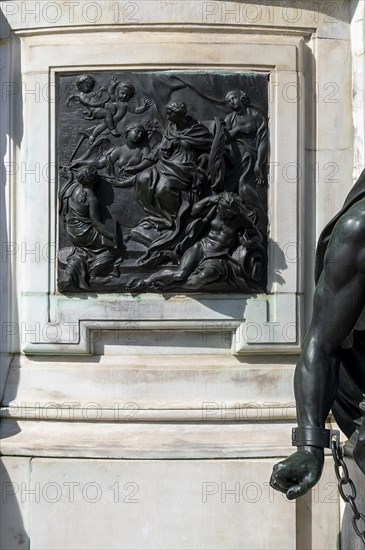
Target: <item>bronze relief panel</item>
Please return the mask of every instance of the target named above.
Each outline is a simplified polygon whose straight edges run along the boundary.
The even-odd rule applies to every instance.
[[[267,282],[267,252],[268,230],[267,205],[269,137],[268,132],[268,76],[260,74],[188,73],[149,72],[104,73],[65,74],[58,76],[57,129],[57,148],[59,172],[59,225],[58,288],[60,292],[224,292],[256,293],[265,291]]]

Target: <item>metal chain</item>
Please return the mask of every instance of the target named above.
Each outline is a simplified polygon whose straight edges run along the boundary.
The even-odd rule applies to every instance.
[[[342,449],[336,437],[331,439],[331,447],[335,471],[338,482],[338,488],[342,499],[351,506],[353,515],[352,520],[353,528],[365,546],[365,515],[359,512],[355,501],[356,499],[356,488],[351,478],[350,478],[348,469],[343,459],[343,454]],[[359,523],[361,520],[363,523],[363,531],[360,530]],[[347,484],[350,491],[346,494],[345,488]]]

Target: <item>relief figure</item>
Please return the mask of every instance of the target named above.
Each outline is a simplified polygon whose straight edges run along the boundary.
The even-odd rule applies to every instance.
[[[250,99],[245,92],[239,91],[229,91],[226,96],[226,102],[233,112],[226,116],[224,120],[227,136],[227,142],[229,146],[229,154],[230,170],[227,170],[227,176],[228,180],[232,180],[237,188],[239,196],[244,196],[244,189],[247,184],[256,189],[256,185],[264,184],[265,179],[264,175],[268,152],[268,138],[267,123],[264,116],[256,109],[252,107]]]
[[[73,103],[77,102],[86,107],[86,110],[80,110],[82,117],[89,120],[99,119],[103,119],[103,123],[96,128],[103,128],[97,133],[90,135],[90,144],[94,141],[95,137],[108,128],[113,135],[118,136],[114,119],[117,109],[115,103],[111,99],[113,88],[113,81],[106,96],[104,94],[106,88],[101,88],[98,92],[94,92],[96,81],[92,75],[85,74],[78,77],[76,81],[76,86],[79,93],[69,97],[66,104],[68,107]]]
[[[225,192],[203,199],[194,205],[192,211],[192,216],[200,216],[202,212],[207,210],[205,217],[199,220],[203,224],[196,224],[192,223],[188,231],[196,232],[195,240],[202,231],[205,236],[196,242],[183,254],[178,269],[164,269],[152,275],[145,280],[131,286],[132,290],[147,287],[153,287],[159,289],[178,283],[188,290],[201,290],[210,284],[224,281],[233,286],[250,291],[255,287],[255,281],[261,281],[265,253],[262,243],[262,237],[250,218],[250,214],[237,194]],[[239,252],[235,259],[232,255],[235,251]],[[241,244],[241,250],[237,250]]]
[[[89,128],[90,135],[89,141],[92,145],[97,137],[107,130],[114,136],[120,136],[117,127],[118,123],[126,116],[127,112],[140,115],[144,113],[152,104],[151,99],[146,99],[142,105],[133,108],[129,103],[135,94],[135,87],[130,83],[121,83],[116,77],[112,77],[109,81],[109,86],[100,88],[98,92],[94,92],[96,81],[92,75],[81,75],[76,81],[76,85],[78,89],[79,93],[68,98],[66,106],[70,106],[73,102],[77,101],[87,108],[87,110],[81,110],[82,117],[88,120],[102,120],[102,122],[94,127]]]
[[[173,250],[180,240],[186,218],[198,191],[196,187],[200,181],[199,177],[201,156],[208,152],[212,142],[212,136],[206,127],[187,114],[187,107],[185,103],[172,101],[166,107],[168,125],[164,132],[161,144],[152,154],[139,165],[125,169],[127,173],[135,174],[141,172],[136,178],[137,197],[148,216],[133,233],[135,237],[138,232],[145,233],[152,229],[158,230],[160,234],[142,258],[141,263],[150,264],[156,262],[165,257],[164,252]]]
[[[72,246],[60,252],[60,262],[66,265],[62,284],[63,288],[70,290],[80,288],[87,289],[93,279],[102,277],[115,276],[119,274],[118,267],[122,260],[118,245],[116,233],[111,232],[100,219],[98,201],[95,191],[98,180],[97,168],[90,166],[85,166],[77,173],[76,180],[72,172],[69,180],[64,186],[60,193],[60,212],[63,218],[66,231],[71,242]]]
[[[128,187],[134,184],[135,177],[126,172],[129,168],[138,166],[150,153],[150,147],[148,141],[148,133],[144,125],[136,123],[130,125],[124,130],[125,144],[119,146],[113,147],[108,139],[98,140],[93,147],[91,147],[85,155],[72,163],[71,168],[76,168],[82,165],[87,165],[96,167],[99,171],[104,168],[114,187]]]

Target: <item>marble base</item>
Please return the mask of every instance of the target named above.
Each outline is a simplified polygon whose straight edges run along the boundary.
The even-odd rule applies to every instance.
[[[336,547],[339,530],[337,511],[338,501],[331,464],[327,465],[321,482],[313,493],[295,502],[287,501],[285,497],[271,489],[268,482],[275,459],[211,460],[89,460],[46,458],[21,459],[4,457],[2,478],[3,494],[1,508],[2,523],[1,548],[5,550],[29,549],[29,537],[32,549],[43,550],[73,549],[78,550],[193,550],[203,549],[222,550],[290,550],[294,548],[318,550],[331,550]]]

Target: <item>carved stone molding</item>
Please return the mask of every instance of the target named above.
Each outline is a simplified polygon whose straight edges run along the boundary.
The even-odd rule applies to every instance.
[[[303,150],[302,128],[304,113],[302,102],[287,102],[284,91],[295,83],[305,89],[302,68],[302,39],[292,37],[289,43],[272,45],[250,36],[250,43],[218,35],[202,47],[198,38],[190,34],[190,43],[179,43],[184,33],[177,33],[175,42],[166,50],[166,35],[137,33],[114,35],[110,32],[104,35],[104,48],[113,43],[113,47],[108,47],[103,66],[96,46],[91,48],[86,35],[81,35],[78,59],[70,63],[69,47],[56,38],[48,45],[45,37],[26,37],[24,45],[24,58],[29,60],[28,71],[24,77],[28,89],[36,84],[55,90],[60,78],[67,77],[72,84],[79,75],[102,74],[106,69],[124,83],[128,76],[148,70],[155,74],[168,73],[193,75],[197,73],[229,74],[231,79],[242,79],[242,75],[253,73],[268,83],[267,105],[270,135],[270,156],[267,175],[267,211],[269,226],[267,280],[264,289],[253,292],[223,289],[214,292],[215,299],[209,302],[204,288],[188,296],[185,288],[168,288],[169,294],[146,294],[147,286],[135,292],[121,292],[114,288],[113,294],[87,291],[59,294],[57,286],[58,267],[63,268],[57,257],[52,261],[43,254],[39,260],[30,258],[26,265],[27,275],[23,280],[19,297],[21,301],[19,324],[25,323],[27,334],[15,335],[14,347],[20,346],[27,354],[90,353],[90,348],[83,337],[67,336],[62,326],[65,321],[81,328],[94,322],[110,331],[109,321],[122,322],[156,321],[155,328],[163,327],[172,320],[190,320],[194,323],[227,322],[232,335],[240,325],[260,319],[274,327],[268,335],[262,334],[262,342],[251,342],[251,333],[242,329],[233,339],[232,353],[294,353],[300,341],[301,298],[300,257],[288,257],[288,247],[300,249],[302,240],[301,218],[303,181],[299,173]],[[40,192],[36,192],[31,179],[27,180],[22,201],[22,228],[27,227],[27,235],[19,228],[19,239],[38,243],[41,251],[54,247],[62,230],[58,217],[59,160],[56,153],[58,129],[56,123],[59,104],[51,99],[24,105],[25,120],[32,120],[39,135],[50,135],[50,142],[30,139],[31,124],[24,125],[30,149],[15,155],[20,164],[26,158],[36,158],[40,164],[50,166]],[[285,299],[289,303],[287,323],[295,323],[296,331],[290,333],[289,341],[275,327],[281,322]],[[283,167],[291,165],[291,184],[283,176]],[[262,303],[267,299],[270,306],[266,318],[262,313]],[[147,94],[139,94],[137,107],[149,98]],[[230,109],[226,104],[220,118],[230,115]],[[71,149],[62,160],[62,165],[68,165]],[[73,160],[78,159],[87,152],[80,149]],[[34,328],[38,323],[46,330],[37,333]],[[242,334],[248,334],[247,346],[240,339]],[[168,122],[161,123],[161,133],[165,133]],[[75,187],[80,167],[74,169]],[[79,106],[70,106],[70,111],[78,112]],[[110,135],[110,140],[118,141],[119,137]],[[35,211],[44,212],[42,216],[34,216]],[[234,86],[229,85],[224,90],[233,91]],[[93,121],[84,121],[86,129]],[[224,100],[223,90],[218,98]],[[61,193],[65,182],[61,179]],[[61,251],[66,242],[61,240]],[[37,51],[42,55],[29,55]],[[103,87],[101,82],[94,85]]]

